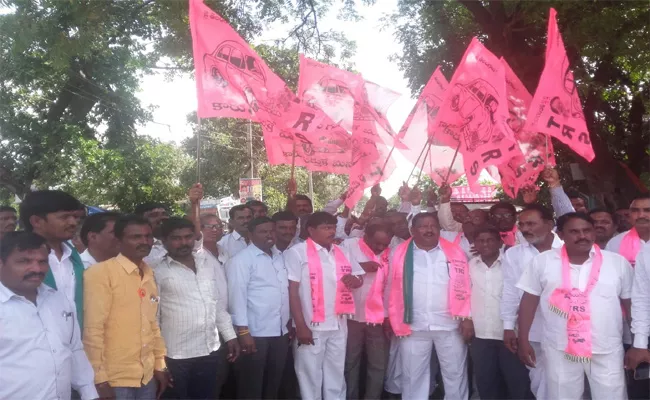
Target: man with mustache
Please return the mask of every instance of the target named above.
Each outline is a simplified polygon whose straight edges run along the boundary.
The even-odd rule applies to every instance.
[[[607,244],[606,249],[613,252],[621,254],[634,266],[637,254],[646,242],[650,241],[650,195],[643,195],[634,199],[631,203],[629,208],[630,214],[630,220],[633,226],[630,230],[619,234],[613,237]]]
[[[218,243],[223,250],[228,258],[231,258],[247,247],[250,242],[248,227],[248,223],[253,219],[253,211],[247,206],[242,204],[232,207],[229,211],[229,223],[233,229],[230,233],[226,234]]]
[[[302,400],[321,399],[327,400],[344,399],[346,393],[344,371],[347,334],[347,326],[346,317],[355,313],[354,301],[350,292],[363,284],[363,269],[356,263],[350,260],[347,250],[334,244],[337,218],[326,212],[316,212],[309,217],[306,226],[309,236],[307,240],[292,247],[284,253],[284,259],[288,274],[290,307],[292,317],[296,330],[296,339],[294,347],[295,369],[298,378]]]
[[[44,190],[29,193],[20,205],[20,216],[22,225],[27,232],[33,232],[45,238],[50,250],[48,258],[50,268],[47,272],[43,283],[63,293],[71,303],[76,305],[76,316],[82,330],[83,328],[84,280],[83,282],[84,266],[79,254],[70,241],[77,231],[79,220],[79,212],[85,209],[82,203],[66,192],[53,190]]]
[[[0,399],[57,399],[70,400],[72,387],[83,400],[97,399],[98,395],[94,385],[92,368],[84,352],[74,306],[63,293],[43,284],[48,268],[49,249],[44,238],[32,232],[10,232],[5,235],[0,245],[0,365]]]
[[[234,366],[237,380],[237,396],[241,398],[260,399],[277,399],[289,348],[289,323],[290,317],[287,273],[282,254],[276,247],[276,223],[268,217],[260,217],[252,220],[249,225],[251,244],[230,260],[227,265],[227,270],[229,293],[229,307],[243,354]]]
[[[505,251],[502,267],[503,271],[503,285],[500,314],[503,322],[503,338],[505,346],[513,353],[517,355],[517,336],[515,329],[517,323],[520,300],[524,292],[516,287],[525,267],[536,256],[549,250],[560,248],[563,243],[553,232],[554,220],[552,211],[539,204],[531,204],[524,208],[519,214],[519,230],[525,239],[524,243],[515,246]],[[546,365],[541,348],[542,336],[542,323],[541,310],[537,309],[528,339],[536,354],[536,362],[534,367],[529,367],[529,373],[531,384],[531,390],[537,399],[548,399],[544,377],[544,369]]]
[[[439,237],[440,227],[436,215],[431,213],[421,213],[414,216],[411,230],[412,238],[393,249],[390,258],[391,271],[387,288],[389,295],[389,316],[393,333],[399,337],[399,352],[401,361],[402,399],[425,399],[429,397],[432,350],[434,345],[440,364],[445,390],[445,399],[467,399],[469,394],[467,371],[467,343],[473,335],[473,326],[471,322],[470,301],[471,286],[467,258],[460,246]]]
[[[633,225],[631,229],[614,236],[606,245],[607,250],[618,253],[627,259],[634,268],[636,261],[641,249],[650,241],[650,196],[644,195],[638,197],[631,202],[629,209],[629,219]],[[648,387],[647,382],[639,381],[635,381],[632,376],[628,381],[628,389],[630,397],[635,398],[647,398],[648,394]],[[628,349],[633,343],[629,318],[624,318],[624,331],[623,342]]]
[[[220,360],[217,351],[220,347],[219,335],[222,335],[228,348],[228,358],[232,363],[238,357],[239,349],[230,316],[227,311],[226,295],[219,292],[217,282],[219,265],[203,251],[194,252],[195,235],[193,222],[183,218],[173,217],[164,221],[161,226],[161,237],[167,253],[162,259],[152,266],[160,297],[159,314],[161,333],[167,349],[166,364],[174,380],[172,388],[168,389],[167,395],[172,398],[185,399],[203,399],[216,397],[217,382]]]
[[[623,366],[623,318],[622,305],[629,316],[633,274],[631,266],[623,257],[595,246],[594,222],[588,215],[581,213],[568,213],[558,219],[557,230],[564,243],[563,247],[545,252],[535,257],[526,267],[517,285],[524,292],[519,309],[519,328],[518,353],[521,360],[530,367],[535,367],[538,354],[530,343],[530,332],[537,308],[541,308],[542,322],[542,352],[546,364],[544,369],[548,398],[558,398],[570,400],[582,399],[584,388],[584,376],[588,378],[592,399],[627,399]]]
[[[17,212],[15,208],[8,206],[0,206],[0,242],[6,233],[15,231],[17,224]]]
[[[126,215],[115,221],[114,234],[119,242],[120,255],[95,265],[84,273],[84,304],[85,320],[83,341],[86,353],[95,372],[95,384],[101,398],[127,398],[136,400],[157,398],[173,383],[165,362],[166,348],[157,320],[157,315],[160,299],[153,272],[143,259],[150,254],[153,243],[152,229],[148,220],[140,216]]]
[[[296,232],[298,228],[298,218],[292,213],[288,211],[282,211],[275,213],[272,217],[272,219],[275,224],[275,247],[281,254],[292,246],[300,242],[296,237]]]
[[[618,227],[617,232],[620,233],[630,230],[634,226],[630,220],[630,212],[629,208],[620,208],[615,211],[617,218],[617,223]]]
[[[148,220],[152,228],[154,239],[153,246],[150,254],[145,259],[146,262],[150,264],[162,258],[165,254],[165,250],[161,238],[161,226],[164,221],[169,218],[169,213],[166,205],[158,202],[149,202],[138,205],[134,210],[134,214],[142,217]]]
[[[358,399],[358,398],[377,399],[381,397],[388,353],[388,342],[385,335],[385,331],[390,329],[389,322],[385,313],[384,290],[388,269],[389,245],[392,239],[392,233],[390,227],[384,222],[380,220],[374,220],[367,224],[363,238],[353,238],[343,241],[341,246],[347,249],[352,261],[359,264],[365,272],[363,284],[359,289],[353,291],[353,295],[356,311],[353,317],[347,320],[348,334],[345,367],[345,374],[347,389],[347,398]],[[365,391],[364,396],[360,397],[360,368],[364,354],[366,363],[366,377],[362,378],[365,382]]]
[[[105,261],[118,255],[119,253],[119,246],[117,240],[114,235],[114,227],[116,220],[122,215],[115,212],[104,212],[91,215],[86,218],[81,228],[80,237],[87,250],[79,255],[86,269],[95,264]]]
[[[617,217],[612,213],[604,209],[594,209],[589,212],[589,216],[594,220],[595,225],[596,243],[601,249],[605,249],[607,244],[617,232]]]

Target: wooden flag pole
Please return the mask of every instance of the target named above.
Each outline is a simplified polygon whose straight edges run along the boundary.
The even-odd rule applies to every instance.
[[[412,177],[414,172],[416,168],[419,163],[422,156],[425,151],[426,148],[427,150],[428,140],[423,147],[421,152],[418,158],[414,164],[412,171],[411,171],[407,180],[407,182]]]
[[[296,147],[295,136],[293,139],[292,162],[291,167],[291,180],[294,180],[295,165],[296,153]]]
[[[428,145],[426,153],[425,153],[421,168],[420,167],[420,172],[418,173],[418,177],[415,185],[417,185],[420,181],[421,175],[425,165],[427,157],[430,155],[430,149],[432,144],[429,141]]]
[[[395,145],[393,145],[390,151],[382,168],[380,174],[380,176],[383,176],[384,172],[388,162],[390,159],[395,148]]]
[[[200,183],[201,178],[200,157],[201,149],[200,145],[201,127],[201,119],[202,118],[198,117],[198,111],[197,113],[197,119],[198,123],[197,132],[197,155],[196,153],[197,161],[197,183]]]
[[[451,163],[447,172],[447,174],[443,183],[448,183],[448,180],[451,173],[452,168],[457,157],[461,144],[460,141],[456,149],[453,157]]]

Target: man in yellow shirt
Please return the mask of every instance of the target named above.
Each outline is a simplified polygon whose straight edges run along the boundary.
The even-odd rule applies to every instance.
[[[95,372],[95,382],[100,398],[123,398],[148,400],[158,398],[172,381],[165,364],[166,349],[156,317],[159,304],[158,292],[152,270],[142,259],[150,253],[153,243],[152,228],[147,220],[137,216],[125,216],[115,221],[114,234],[120,245],[120,254],[87,270],[84,275],[84,314],[85,320],[83,341],[86,352]]]

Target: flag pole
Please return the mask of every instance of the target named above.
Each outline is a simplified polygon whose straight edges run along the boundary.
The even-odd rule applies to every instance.
[[[201,149],[200,145],[201,127],[201,119],[198,115],[198,111],[197,114],[197,119],[198,123],[197,132],[197,155],[196,153],[197,160],[197,183],[200,183],[201,178],[200,157]]]
[[[445,184],[448,183],[448,180],[450,176],[452,168],[454,164],[461,145],[460,140],[459,143],[456,149],[449,168],[447,172],[447,174],[443,183]]]
[[[253,179],[254,177],[254,168],[253,153],[253,149],[252,128],[252,122],[250,118],[249,120],[249,127],[248,131],[249,139],[250,161],[250,178]]]
[[[293,139],[292,162],[291,167],[291,180],[294,180],[295,163],[296,155],[296,149],[295,136]]]
[[[395,148],[395,144],[394,144],[389,152],[389,153],[383,166],[380,173],[380,176],[383,176],[384,172],[388,162],[390,159]]]
[[[425,153],[421,168],[420,169],[417,180],[415,185],[417,185],[420,181],[421,175],[425,165],[427,157],[430,155],[430,149],[432,144],[429,142],[427,149],[427,152]]]
[[[408,181],[413,175],[414,172],[416,168],[419,163],[423,153],[424,153],[426,148],[427,148],[428,142],[428,140],[423,147],[419,156],[414,164],[412,171],[411,171],[407,180]]]

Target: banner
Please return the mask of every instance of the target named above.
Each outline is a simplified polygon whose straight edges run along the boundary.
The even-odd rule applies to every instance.
[[[245,203],[250,200],[254,200],[263,201],[262,196],[262,180],[259,178],[240,178],[239,191],[240,199],[241,203]]]
[[[433,179],[440,187],[448,177],[449,184],[453,182],[463,174],[463,159],[462,154],[458,153],[454,161],[455,147],[450,147],[439,141],[433,136],[435,119],[449,84],[438,66],[424,88],[412,110],[399,132],[398,137],[406,148],[400,150],[409,161],[415,164],[423,150],[431,142],[431,146],[427,153],[427,161],[423,162],[424,153],[421,157],[418,168],[424,167],[423,171]],[[433,139],[427,141],[428,137]]]
[[[551,8],[548,25],[548,31],[545,66],[528,113],[529,130],[553,136],[567,145],[588,161],[592,161],[595,155],[592,147],[574,77],[570,67],[561,35],[557,23],[555,9]]]
[[[350,148],[349,135],[320,111],[303,105],[286,85],[284,81],[271,70],[262,59],[230,26],[226,21],[199,0],[190,0],[190,19],[197,90],[199,118],[224,117],[247,119],[260,123],[263,129],[264,139],[270,165],[291,164],[294,159],[294,140],[296,141],[295,161],[297,166],[303,166],[310,170],[337,173],[348,173],[350,168],[336,163],[349,158]]]
[[[435,139],[453,148],[458,148],[464,159],[464,168],[470,187],[478,189],[478,180],[480,172],[488,166],[502,164],[521,153],[515,141],[513,132],[507,124],[508,110],[505,83],[505,72],[498,58],[484,47],[477,38],[473,38],[454,74],[436,118],[435,127]]]
[[[532,97],[523,84],[508,64],[505,59],[501,58],[501,62],[505,70],[506,88],[509,115],[508,124],[514,134],[522,154],[511,159],[506,163],[498,166],[504,192],[512,198],[516,198],[519,189],[526,186],[535,184],[539,175],[547,165],[555,165],[555,160],[552,142],[546,135],[530,131],[525,123]]]

